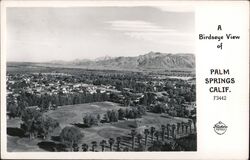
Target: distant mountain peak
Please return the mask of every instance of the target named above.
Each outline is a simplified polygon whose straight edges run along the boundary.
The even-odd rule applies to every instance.
[[[124,70],[122,69],[129,70],[152,70],[152,69],[156,70],[183,69],[193,70],[195,67],[195,56],[192,54],[183,54],[185,53],[179,54],[166,53],[156,52],[150,51],[150,52],[146,54],[133,57],[126,57],[122,56],[116,57],[111,57],[107,55],[103,57],[97,58],[93,60],[85,60],[87,59],[81,60],[77,59],[73,61],[67,63],[61,63],[67,65],[71,65],[83,68],[102,69],[119,69]]]
[[[96,58],[95,61],[102,61],[109,60],[113,58],[115,58],[107,55],[104,55],[106,56]]]

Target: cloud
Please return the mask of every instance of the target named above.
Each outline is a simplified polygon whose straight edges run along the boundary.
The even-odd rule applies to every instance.
[[[173,31],[175,32],[167,33],[160,33],[150,32],[146,33],[136,32],[128,32],[124,33],[124,34],[136,39],[140,40],[149,41],[153,43],[163,44],[172,45],[180,45],[189,46],[193,46],[194,38],[192,34],[186,33],[180,33]]]
[[[139,32],[170,32],[175,30],[170,29],[166,29],[156,25],[150,22],[142,21],[132,21],[124,20],[121,20],[117,21],[112,21],[106,22],[111,25],[111,29],[113,30],[122,31]]]
[[[155,43],[162,44],[175,45],[179,45],[192,46],[194,41],[194,34],[192,33],[184,32],[180,32],[174,29],[170,29],[163,26],[160,26],[155,24],[151,22],[143,21],[136,21],[121,20],[117,21],[110,21],[106,23],[110,24],[110,29],[113,30],[121,32],[125,35],[130,37],[134,39],[148,41]]]

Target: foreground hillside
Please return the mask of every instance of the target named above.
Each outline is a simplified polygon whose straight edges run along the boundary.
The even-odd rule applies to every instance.
[[[77,126],[84,135],[84,137],[78,140],[80,144],[88,144],[89,148],[89,151],[91,151],[91,147],[93,142],[98,142],[95,148],[96,151],[101,151],[101,146],[98,144],[103,140],[107,140],[111,138],[116,139],[116,137],[121,137],[120,150],[121,152],[126,148],[131,148],[132,144],[131,134],[131,130],[135,129],[138,134],[144,135],[144,130],[153,126],[157,132],[161,133],[161,124],[174,124],[184,122],[188,122],[188,118],[172,117],[165,114],[148,113],[141,118],[136,119],[122,120],[117,121],[119,122],[107,123],[98,123],[98,125],[91,127],[84,127],[82,120],[84,114],[91,113],[104,113],[108,110],[114,109],[125,108],[119,104],[111,102],[96,102],[92,103],[62,106],[56,110],[51,110],[43,114],[59,121],[61,126],[51,134],[51,139],[42,139],[44,138],[31,139],[25,135],[24,131],[19,128],[22,122],[20,118],[8,119],[7,122],[7,131],[8,139],[7,148],[9,152],[37,152],[56,151],[54,150],[61,151],[63,145],[61,145],[59,136],[61,129],[67,126]],[[180,133],[176,136],[178,140],[184,145],[184,140],[190,133]],[[149,149],[150,151],[150,146],[154,144],[153,140],[156,141],[157,136],[152,140],[152,135],[149,133],[147,141]],[[135,148],[139,148],[138,138],[136,136]],[[167,135],[165,141],[169,143],[174,141],[170,138],[167,138]],[[117,141],[113,146],[113,151],[117,151]],[[109,145],[107,143],[105,146],[105,151],[110,151]],[[145,145],[145,138],[141,138],[141,144]],[[162,141],[162,136],[158,136],[159,140]],[[192,133],[196,132],[195,131],[192,125]],[[195,140],[190,140],[196,145]]]

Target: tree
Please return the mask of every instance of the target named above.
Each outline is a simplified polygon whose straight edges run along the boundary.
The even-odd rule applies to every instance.
[[[8,104],[7,108],[9,112],[8,115],[10,119],[13,118],[17,117],[21,114],[19,114],[18,106],[15,104],[11,104],[13,103],[9,104]]]
[[[115,141],[114,138],[109,138],[108,142],[109,142],[110,147],[110,151],[114,150],[113,149],[113,145]]]
[[[108,122],[112,122],[111,116],[112,118],[112,113],[109,109],[106,114],[108,119],[107,123]]]
[[[112,122],[117,122],[118,120],[118,114],[117,110],[112,110],[111,113],[111,119],[110,117],[111,121]]]
[[[29,105],[26,101],[21,98],[20,97],[20,101],[19,99],[17,103],[18,105],[18,112],[17,110],[18,113],[17,114],[22,116],[23,113]]]
[[[30,139],[37,136],[36,135],[35,133],[38,132],[39,129],[41,129],[38,125],[41,123],[42,119],[41,120],[42,114],[40,111],[33,109],[25,109],[22,113],[21,120],[22,118],[23,124],[22,123],[21,128],[25,130],[25,131],[29,133],[29,135]]]
[[[98,113],[96,117],[97,119],[97,123],[98,125],[98,121],[99,123],[101,119],[101,115],[99,114]]]
[[[110,119],[108,114],[107,113],[103,115],[105,116],[103,118],[105,122],[110,122]]]
[[[143,104],[146,106],[148,106],[148,95],[149,94],[145,93],[143,99]]]
[[[166,111],[166,105],[162,103],[157,103],[159,104],[154,105],[152,109],[152,112],[157,113],[165,113]]]
[[[104,120],[107,122],[117,122],[119,118],[119,115],[117,110],[110,110],[112,111],[108,110],[104,116]]]
[[[166,126],[165,125],[161,125],[162,133],[162,141],[164,141],[165,136],[165,132]]]
[[[117,137],[116,139],[117,145],[117,151],[120,151],[120,149],[121,137]]]
[[[177,134],[181,133],[180,132],[180,129],[181,123],[177,123]]]
[[[86,114],[83,118],[83,123],[88,127],[89,127],[93,125],[98,125],[98,117],[92,114]]]
[[[106,140],[102,140],[100,143],[100,145],[102,148],[102,153],[105,149],[105,147],[107,143]]]
[[[54,128],[55,130],[58,126],[59,128],[59,122],[52,118],[47,116],[44,116],[42,120],[41,127],[42,128],[42,132],[41,134],[43,135],[44,139],[48,138],[48,135],[54,131]]]
[[[190,135],[192,132],[192,120],[188,120],[188,124],[190,131]]]
[[[135,135],[138,133],[134,130],[136,129],[132,129],[131,131],[132,141],[132,150],[134,149],[135,139]]]
[[[147,93],[148,97],[147,101],[148,107],[151,103],[152,105],[155,101],[155,94],[151,92],[149,92]]]
[[[149,132],[149,130],[147,129],[144,130],[145,138],[145,150],[147,147],[147,140]]]
[[[129,118],[133,119],[134,117],[135,119],[135,114],[134,110],[129,110]]]
[[[83,145],[82,143],[82,151],[84,152],[88,151],[88,146],[85,142]]]
[[[67,126],[63,128],[60,134],[60,137],[62,141],[65,145],[70,146],[72,152],[73,143],[74,143],[78,144],[80,139],[84,137],[84,134],[82,133],[81,132],[78,128],[71,126]]]
[[[124,110],[120,108],[118,111],[118,116],[119,120],[123,120],[125,117],[125,111]]]
[[[150,127],[150,130],[151,140],[153,144],[154,135],[155,131],[155,127]]]
[[[170,124],[168,124],[166,125],[167,133],[167,138],[169,138],[170,134]]]
[[[159,141],[160,132],[158,131],[155,132],[156,140]]]
[[[135,135],[137,136],[138,144],[141,145],[141,141],[143,137],[142,134],[138,133],[140,134]]]
[[[146,113],[146,107],[141,105],[136,107],[138,108],[137,109],[140,115],[145,115]]]
[[[184,126],[185,126],[185,132],[187,135],[188,129],[188,124],[186,122]]]
[[[125,118],[128,120],[130,117],[129,113],[129,109],[127,107],[125,110]]]
[[[194,128],[194,132],[196,132],[196,115],[194,115],[190,117],[192,120]]]
[[[93,141],[91,142],[92,146],[92,151],[95,152],[95,147],[97,147],[97,142],[95,141]]]
[[[184,134],[184,130],[185,124],[184,122],[181,122],[182,133]]]
[[[175,124],[172,124],[172,130],[171,128],[172,133],[172,137],[173,139],[176,138],[175,132],[176,126]]]
[[[79,150],[78,144],[74,143],[73,146],[73,150],[74,152],[78,152]]]

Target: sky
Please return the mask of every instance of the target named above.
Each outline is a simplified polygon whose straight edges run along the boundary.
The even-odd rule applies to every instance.
[[[15,8],[7,8],[7,61],[17,61],[42,62],[56,60],[61,60],[68,61],[78,59],[94,59],[100,57],[109,56],[113,57],[122,56],[136,56],[145,54],[151,51],[167,53],[194,53],[194,12],[187,10],[176,10],[160,7],[139,6],[135,7],[79,7],[57,8],[50,7],[46,8],[25,8],[21,7]]]

